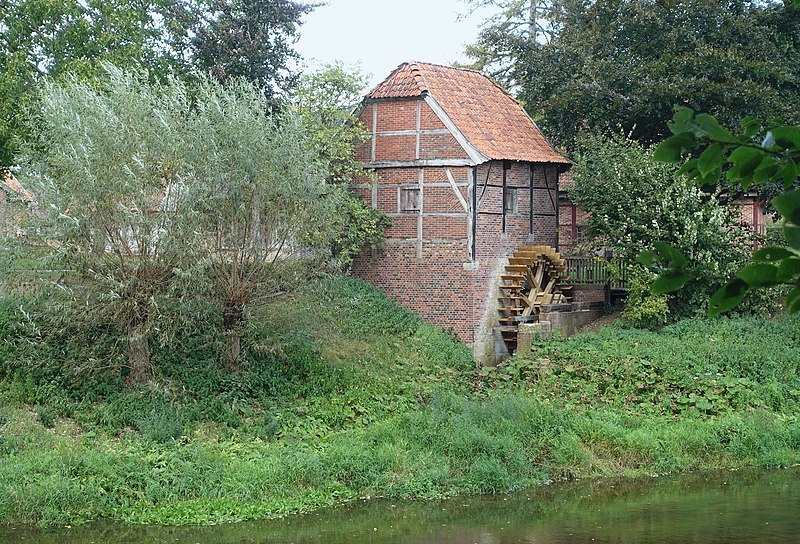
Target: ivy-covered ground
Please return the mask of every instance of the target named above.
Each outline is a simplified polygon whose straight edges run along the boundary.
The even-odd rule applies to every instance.
[[[241,376],[226,376],[203,338],[180,334],[153,353],[157,374],[148,386],[127,389],[118,366],[90,360],[98,351],[38,337],[18,310],[24,302],[5,298],[0,311],[0,523],[75,524],[103,517],[132,523],[199,524],[281,516],[365,496],[430,499],[459,494],[506,492],[554,479],[647,474],[746,466],[777,467],[800,463],[800,318],[694,320],[681,322],[656,332],[610,327],[589,335],[549,341],[495,369],[475,370],[468,349],[447,333],[425,324],[358,279],[336,279],[272,308],[249,340],[247,365]]]

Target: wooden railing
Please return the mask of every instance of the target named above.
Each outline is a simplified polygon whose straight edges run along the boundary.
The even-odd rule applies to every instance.
[[[606,259],[601,257],[566,257],[568,273],[571,281],[576,284],[609,284],[611,289],[627,289],[628,272],[628,268],[623,259],[616,257],[610,259]]]

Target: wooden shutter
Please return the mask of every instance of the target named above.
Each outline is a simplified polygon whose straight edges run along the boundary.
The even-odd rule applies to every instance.
[[[404,187],[400,189],[400,212],[415,212],[420,210],[420,191],[418,187]]]

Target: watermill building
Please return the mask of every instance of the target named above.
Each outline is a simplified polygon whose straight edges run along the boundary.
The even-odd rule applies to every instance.
[[[508,256],[521,246],[558,246],[558,176],[569,168],[569,162],[552,148],[520,103],[481,72],[418,62],[405,62],[365,96],[359,117],[371,134],[358,153],[371,175],[354,183],[351,190],[391,218],[384,249],[361,254],[354,263],[354,273],[372,283],[428,321],[453,331],[458,337],[474,346],[478,361],[494,357],[497,322],[503,318],[502,275],[507,274]]]

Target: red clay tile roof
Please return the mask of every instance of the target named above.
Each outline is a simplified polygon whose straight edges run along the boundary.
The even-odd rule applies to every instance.
[[[477,71],[417,62],[408,62],[401,65],[367,95],[367,99],[418,97],[427,92],[437,101],[468,141],[484,155],[491,159],[569,164],[568,160],[556,153],[520,104],[489,77]]]
[[[23,187],[11,173],[7,172],[0,178],[0,183],[10,190],[16,193],[26,202],[32,202],[33,198],[31,194]]]

